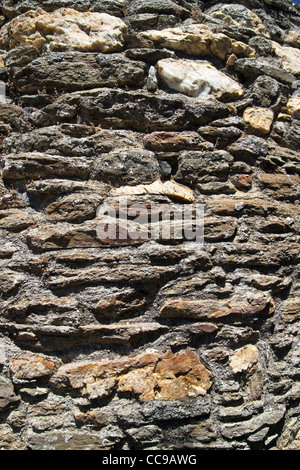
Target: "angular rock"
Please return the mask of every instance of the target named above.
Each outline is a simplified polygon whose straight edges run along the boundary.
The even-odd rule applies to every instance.
[[[63,393],[78,391],[83,395],[93,399],[111,395],[115,389],[119,392],[130,392],[142,402],[157,400],[184,400],[206,394],[211,386],[211,373],[203,366],[195,353],[187,350],[176,354],[168,353],[161,355],[155,353],[143,354],[139,356],[120,360],[62,366],[51,379],[52,385]]]
[[[289,299],[284,302],[283,307],[284,320],[289,323],[291,322],[297,321],[300,316],[300,297],[295,297]]]
[[[251,163],[255,162],[260,156],[266,156],[268,153],[268,147],[266,143],[262,138],[254,136],[245,136],[247,137],[242,137],[232,144],[228,149],[236,158],[240,160],[242,159],[248,161]]]
[[[3,412],[16,405],[20,402],[20,398],[19,397],[15,395],[14,389],[12,384],[8,379],[3,376],[0,376],[0,412]]]
[[[286,108],[287,106],[287,111],[292,117],[296,119],[300,119],[300,96],[294,96],[296,97],[291,97],[288,102]]]
[[[270,77],[266,75],[260,75],[255,81],[249,90],[248,95],[251,100],[253,100],[253,104],[259,107],[268,108],[274,103],[278,96],[280,89],[279,83],[275,79]]]
[[[61,8],[49,14],[42,9],[32,10],[14,19],[2,28],[0,35],[0,46],[5,49],[12,49],[18,46],[31,45],[41,50],[48,43],[52,50],[63,50],[69,48],[88,52],[97,51],[106,53],[122,50],[124,43],[123,35],[127,32],[126,26],[122,20],[104,13],[90,12],[86,12],[82,13],[70,8]]]
[[[224,5],[218,4],[208,10],[207,13],[210,17],[215,18],[224,22],[228,24],[247,29],[253,34],[260,35],[267,38],[270,38],[270,34],[259,17],[254,12],[247,8],[243,5],[237,4],[233,5],[227,4]]]
[[[243,117],[245,121],[249,126],[251,130],[260,135],[266,135],[270,133],[271,129],[273,123],[274,115],[273,111],[265,108],[247,108],[244,112]]]
[[[300,50],[296,48],[287,46],[282,46],[277,43],[273,41],[272,44],[273,51],[280,60],[280,64],[283,70],[294,75],[298,78],[300,75],[300,65],[299,67],[300,59]]]
[[[283,431],[278,440],[277,447],[280,450],[300,450],[300,422],[299,417],[293,417],[288,419],[284,426]]]
[[[2,294],[7,295],[11,294],[14,289],[18,288],[24,280],[24,276],[20,273],[8,269],[4,269],[0,271],[0,291]]]
[[[28,380],[40,378],[49,376],[53,374],[55,370],[55,364],[49,360],[41,357],[35,357],[28,359],[16,359],[12,361],[11,367],[11,371],[13,378],[18,379],[23,379]]]
[[[13,67],[22,67],[26,65],[39,57],[39,50],[35,47],[31,45],[24,46],[20,46],[13,49],[9,51],[5,58],[5,66],[9,69]]]
[[[107,155],[103,155],[95,161],[92,172],[92,176],[93,178],[110,184],[115,187],[129,184],[130,185],[134,185],[150,183],[154,182],[159,176],[159,165],[154,153],[146,150],[128,150],[111,152]]]
[[[291,73],[284,70],[279,66],[277,66],[273,63],[263,59],[249,58],[243,58],[235,61],[234,67],[236,71],[247,77],[255,78],[261,75],[266,75],[276,80],[285,84],[290,85],[295,81],[295,76]]]
[[[181,152],[179,158],[178,171],[175,176],[175,180],[190,187],[194,187],[200,183],[206,183],[212,181],[226,181],[230,172],[230,168],[233,162],[233,158],[229,153],[224,151],[206,152],[200,152],[193,151],[189,152]]]
[[[175,60],[177,59],[165,59],[158,62],[157,66],[159,75],[167,84],[171,88],[192,97],[196,97],[203,99],[214,97],[221,100],[232,100],[240,98],[243,94],[243,90],[241,86],[231,78],[220,72],[207,61]]]
[[[276,407],[271,407],[271,409],[260,414],[254,417],[250,420],[239,423],[233,423],[227,424],[223,426],[221,431],[222,435],[228,439],[242,438],[242,437],[253,434],[260,430],[262,427],[276,424],[281,421],[284,416],[286,411],[285,406],[281,405],[276,405]]]
[[[192,24],[182,27],[171,28],[162,30],[152,30],[142,33],[143,37],[149,39],[161,47],[185,53],[189,55],[198,56],[215,56],[224,60],[232,53],[246,57],[252,56],[254,52],[252,48],[221,33],[214,33],[209,26],[202,24]]]
[[[235,374],[240,372],[249,370],[252,366],[258,362],[259,358],[259,352],[256,346],[250,345],[242,348],[235,352],[231,357],[229,361],[230,366]]]

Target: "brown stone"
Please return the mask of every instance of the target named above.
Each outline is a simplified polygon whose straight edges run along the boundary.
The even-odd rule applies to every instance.
[[[51,361],[41,357],[35,357],[27,359],[17,359],[12,361],[11,367],[11,371],[14,378],[21,379],[34,379],[49,376],[53,374],[55,369],[55,364]]]
[[[243,117],[245,121],[250,127],[254,131],[261,135],[266,135],[270,132],[274,117],[274,113],[270,110],[265,108],[249,108],[245,110]]]
[[[283,317],[286,322],[291,323],[297,321],[300,317],[300,297],[293,297],[295,298],[290,298],[286,300],[283,304]]]
[[[85,413],[77,413],[75,416],[76,423],[80,426],[92,426],[93,428],[100,429],[108,425],[109,423],[109,419],[108,417],[103,411],[99,410],[95,410]]]
[[[248,198],[234,198],[230,199],[228,198],[216,199],[207,203],[208,208],[212,210],[214,214],[218,215],[235,216],[243,215],[254,216],[259,215],[263,216],[272,215],[276,215],[282,217],[289,217],[300,213],[299,207],[295,205],[270,201],[271,200],[260,198]]]
[[[260,173],[258,177],[258,181],[261,187],[267,191],[272,193],[272,196],[278,199],[286,199],[298,197],[299,196],[300,176],[296,175],[269,173]]]
[[[0,228],[5,229],[12,231],[22,231],[38,222],[38,218],[36,219],[30,214],[24,211],[16,209],[10,209],[8,210],[0,211]]]
[[[145,136],[144,141],[145,147],[155,151],[177,151],[191,149],[201,149],[205,144],[203,140],[197,132],[162,132],[154,132]]]
[[[160,314],[162,318],[175,318],[198,319],[203,320],[220,319],[224,317],[234,316],[241,317],[251,317],[262,314],[267,311],[270,315],[274,309],[272,299],[265,295],[258,294],[254,297],[247,300],[243,297],[235,296],[228,300],[217,300],[213,299],[201,300],[171,300],[166,302],[161,309]]]
[[[198,356],[192,351],[186,350],[176,354],[170,352],[163,355],[155,353],[141,354],[140,356],[112,361],[106,361],[95,363],[74,364],[61,367],[52,379],[52,384],[64,393],[77,390],[84,396],[91,398],[110,396],[114,389],[120,392],[129,392],[138,397],[140,401],[159,400],[184,400],[201,395],[205,395],[211,386],[211,374],[201,363]]]
[[[67,196],[51,204],[47,208],[47,215],[48,219],[52,222],[59,222],[61,221],[77,223],[82,222],[86,220],[92,219],[96,217],[96,212],[98,207],[102,201],[101,196],[93,195],[89,195],[79,193]]]

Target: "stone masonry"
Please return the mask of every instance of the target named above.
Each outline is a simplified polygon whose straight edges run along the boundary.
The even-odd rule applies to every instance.
[[[227,450],[300,450],[300,285],[299,281],[300,85],[300,7],[288,0],[251,0],[218,2],[214,0],[4,0],[0,9],[0,80],[7,93],[0,101],[0,450],[180,450],[184,449]],[[111,234],[106,240],[97,237],[98,209],[107,205],[115,207],[122,198],[151,210],[152,204],[163,204],[165,208],[186,208],[196,203],[204,206],[204,244],[188,243],[184,236],[180,239],[122,239]]]

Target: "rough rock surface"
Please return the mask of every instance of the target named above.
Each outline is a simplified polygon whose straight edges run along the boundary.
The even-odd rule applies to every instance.
[[[0,81],[5,84],[7,94],[0,101],[0,450],[197,450],[300,450],[300,367],[299,198],[300,176],[300,7],[287,0],[251,0],[220,2],[213,0],[4,0],[0,8]],[[204,244],[191,242],[179,219],[197,204],[204,205]],[[136,229],[135,237],[123,236],[126,224]],[[149,213],[153,217],[154,237],[149,238]],[[125,218],[121,208],[130,202],[130,210]],[[109,224],[117,216],[116,227]]]

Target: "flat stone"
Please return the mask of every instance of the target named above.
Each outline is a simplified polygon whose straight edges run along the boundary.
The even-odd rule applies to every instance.
[[[128,196],[151,195],[165,195],[183,202],[191,203],[195,201],[194,193],[191,189],[181,184],[177,183],[173,181],[168,181],[164,182],[158,181],[148,185],[126,186],[121,187],[111,191],[110,196]]]
[[[63,451],[67,450],[80,451],[109,451],[115,446],[116,442],[120,441],[122,436],[121,433],[113,439],[113,436],[108,436],[103,435],[101,440],[99,436],[99,432],[94,431],[82,431],[76,430],[76,432],[65,431],[49,431],[41,433],[30,433],[28,440],[28,446],[31,450],[56,451]],[[106,438],[110,437],[110,439]]]
[[[201,300],[183,300],[185,299],[167,301],[160,310],[160,316],[163,318],[184,318],[202,320],[221,319],[224,317],[251,317],[261,315],[266,312],[272,314],[274,310],[274,305],[272,299],[267,296],[260,294],[246,300],[235,296],[228,300],[217,300],[213,299]]]
[[[0,211],[0,228],[5,229],[11,231],[22,231],[31,226],[36,224],[38,222],[39,218],[36,219],[28,212],[16,209],[10,209],[6,210]]]
[[[133,61],[120,54],[101,54],[69,51],[67,52],[53,52],[43,56],[33,61],[14,74],[14,81],[19,92],[23,94],[32,94],[47,90],[48,93],[55,91],[59,92],[64,91],[68,92],[103,87],[110,87],[143,86],[145,79],[145,65],[143,62]]]
[[[261,75],[266,75],[275,79],[285,84],[291,85],[295,80],[295,76],[290,72],[281,68],[281,67],[260,58],[243,58],[235,61],[234,66],[235,70],[240,73],[246,77],[257,77]]]
[[[67,158],[36,152],[31,153],[21,153],[17,155],[13,154],[5,156],[3,172],[3,177],[8,180],[19,180],[24,179],[30,181],[44,177],[69,177],[67,178],[77,177],[81,179],[87,179],[89,175],[91,166],[88,160],[84,157],[72,158]]]
[[[225,104],[215,100],[192,98],[181,94],[168,93],[160,91],[155,93],[143,90],[139,91],[101,88],[92,92],[82,92],[65,97],[65,101],[70,101],[78,106],[79,113],[84,123],[90,124],[92,122],[96,127],[99,123],[106,128],[129,129],[141,132],[164,131],[181,131],[187,129],[192,124],[194,126],[206,124],[217,117],[227,117],[230,113],[229,107]]]
[[[201,149],[203,145],[203,140],[197,132],[188,131],[186,132],[154,132],[145,136],[144,141],[145,147],[151,150],[156,151],[176,151],[190,149]]]
[[[124,43],[123,35],[127,32],[126,26],[122,20],[105,13],[87,12],[82,13],[70,8],[62,8],[50,13],[39,8],[34,11],[30,11],[14,19],[3,27],[0,36],[0,46],[5,49],[12,49],[18,46],[31,45],[41,50],[48,43],[52,50],[63,50],[69,48],[88,52],[97,51],[106,53],[122,50]]]
[[[214,97],[218,99],[226,99],[231,100],[239,98],[243,95],[243,89],[238,83],[223,73],[219,71],[208,62],[204,61],[198,61],[169,59],[165,59],[158,62],[158,72],[169,87],[186,95],[203,99]]]
[[[250,420],[245,421],[240,423],[232,423],[224,425],[223,426],[221,431],[222,435],[228,439],[232,439],[239,438],[253,434],[258,432],[263,427],[272,425],[276,424],[284,417],[286,410],[285,405],[277,405],[269,410],[257,415]]]
[[[47,207],[47,218],[52,222],[59,222],[61,221],[77,223],[84,222],[85,220],[94,219],[96,216],[96,211],[103,199],[101,196],[93,195],[88,195],[84,193],[76,193],[78,194],[69,195],[62,198],[54,202]]]
[[[214,33],[208,25],[202,24],[190,24],[183,27],[172,28],[161,30],[152,30],[141,33],[143,36],[162,47],[195,56],[215,56],[224,60],[232,53],[236,53],[241,56],[251,56],[255,53],[252,48],[221,33]]]

